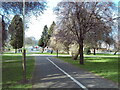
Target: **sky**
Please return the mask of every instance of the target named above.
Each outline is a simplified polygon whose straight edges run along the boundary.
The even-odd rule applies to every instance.
[[[53,11],[53,9],[57,4],[60,0],[47,0],[47,8],[41,16],[40,16],[36,19],[35,15],[34,17],[33,15],[32,18],[30,20],[31,23],[29,24],[29,28],[27,29],[25,33],[26,37],[35,37],[36,40],[39,40],[41,36],[44,26],[47,25],[48,27],[49,28],[53,21],[56,21],[56,16]]]
[[[26,37],[35,37],[36,40],[39,40],[42,34],[43,29],[46,24],[48,27],[49,28],[53,21],[56,21],[56,16],[54,12],[53,13],[53,9],[57,4],[57,3],[61,1],[62,0],[47,0],[47,9],[45,10],[43,14],[36,19],[35,15],[34,17],[33,15],[32,18],[30,20],[31,23],[29,24],[29,28],[27,29],[25,33]],[[117,2],[120,0],[111,0],[114,1],[117,5]]]

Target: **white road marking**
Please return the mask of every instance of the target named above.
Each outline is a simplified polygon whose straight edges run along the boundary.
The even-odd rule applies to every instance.
[[[87,88],[78,81],[75,79],[70,75],[58,66],[52,61],[48,58],[46,59],[48,60],[57,68],[65,74],[78,85],[85,90],[89,90]]]

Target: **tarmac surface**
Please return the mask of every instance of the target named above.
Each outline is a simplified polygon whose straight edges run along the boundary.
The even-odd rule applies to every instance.
[[[87,90],[91,89],[95,90],[96,88],[100,90],[102,89],[113,90],[118,90],[118,85],[113,82],[112,81],[101,77],[87,71],[83,69],[81,69],[77,67],[63,61],[59,59],[55,58],[52,56],[34,56],[36,57],[35,64],[35,68],[32,79],[33,89],[34,90],[39,90],[41,88],[71,88],[75,89],[76,88],[80,90]]]

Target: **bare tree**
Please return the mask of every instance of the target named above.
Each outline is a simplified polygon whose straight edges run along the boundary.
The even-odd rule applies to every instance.
[[[54,36],[54,33],[53,36],[50,38],[49,43],[49,47],[53,48],[53,50],[55,50],[57,54],[56,56],[58,57],[59,51],[63,49],[63,44],[60,42],[58,37]]]
[[[72,44],[73,43],[75,38],[74,39],[74,35],[73,37],[70,31],[69,33],[68,30],[63,30],[65,31],[61,30],[60,30],[56,33],[58,34],[53,35],[57,38],[57,40],[63,44],[64,45],[64,49],[69,55],[69,48],[70,44]]]
[[[96,49],[99,48],[100,48],[100,42],[107,42],[105,43],[109,44],[109,46],[113,44],[114,42],[112,36],[110,36],[110,34],[112,30],[112,29],[108,27],[109,28],[105,27],[107,28],[103,28],[103,26],[102,26],[98,28],[93,28],[95,29],[90,32],[86,33],[84,42],[85,46],[88,46],[93,49],[93,53],[95,56],[96,52]]]
[[[37,42],[34,37],[25,37],[25,45],[33,46],[36,45]]]
[[[78,50],[80,57],[80,64],[84,64],[83,49],[84,41],[87,34],[88,33],[95,31],[97,33],[101,31],[111,30],[111,27],[109,27],[113,25],[112,10],[112,6],[113,8],[114,4],[110,2],[79,2],[73,1],[75,2],[61,2],[57,5],[56,12],[57,16],[58,14],[58,21],[57,26],[58,24],[58,31],[59,29],[63,30],[67,30],[71,32],[72,32],[73,36],[75,37],[77,42],[79,45],[79,50]],[[96,29],[97,28],[99,29]]]

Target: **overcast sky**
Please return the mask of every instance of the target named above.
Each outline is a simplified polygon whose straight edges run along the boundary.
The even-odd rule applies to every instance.
[[[35,37],[36,40],[39,40],[41,36],[44,26],[47,25],[49,29],[49,26],[53,23],[51,22],[56,21],[56,16],[53,12],[53,8],[57,5],[57,3],[61,1],[62,0],[47,0],[47,7],[48,5],[47,10],[44,11],[44,14],[43,14],[36,19],[37,18],[33,16],[30,20],[31,24],[29,24],[29,26],[28,31],[27,29],[25,33],[27,37]],[[112,0],[116,3],[120,0]]]

